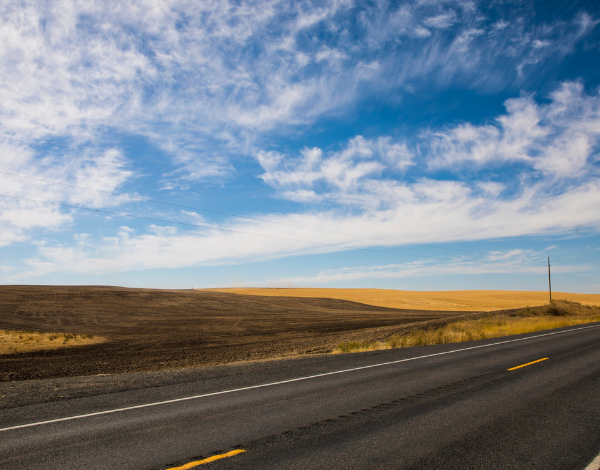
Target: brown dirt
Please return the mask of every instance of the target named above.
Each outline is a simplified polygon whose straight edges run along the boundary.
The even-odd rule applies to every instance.
[[[439,291],[410,291],[383,289],[347,289],[325,288],[224,288],[222,289],[211,289],[207,291],[233,293],[246,295],[327,298],[352,301],[375,306],[404,309],[457,311],[493,311],[542,305],[548,303],[548,291],[509,291],[487,290]],[[553,292],[551,297],[555,300],[563,300],[581,303],[583,305],[600,305],[600,294],[580,294],[560,292]]]
[[[106,343],[53,350],[0,355],[0,381],[115,373],[212,365],[286,357],[301,354],[330,352],[340,341],[363,340],[376,340],[424,323],[444,323],[457,318],[458,312],[390,309],[337,299],[250,296],[206,291],[132,289],[114,287],[80,286],[0,286],[0,329],[99,335],[107,339]]]

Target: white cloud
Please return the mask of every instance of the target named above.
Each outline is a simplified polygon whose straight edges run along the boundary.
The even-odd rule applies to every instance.
[[[62,1],[46,7],[38,2],[4,2],[0,16],[0,40],[3,45],[0,55],[0,79],[3,85],[0,89],[1,116],[3,127],[36,138],[43,137],[48,134],[85,134],[93,124],[102,123],[127,101],[126,95],[142,91],[131,86],[148,70],[149,65],[145,56],[127,45],[128,38],[124,30],[113,30],[107,35],[102,34],[102,24],[96,34],[82,35],[85,28],[78,20],[85,16],[93,15],[95,8],[86,8],[85,3],[79,5]]]
[[[2,233],[2,239],[0,243],[5,246],[13,242],[27,240],[25,232],[37,228],[43,228],[46,230],[55,230],[70,222],[72,219],[71,214],[66,214],[60,211],[58,207],[54,207],[35,202],[18,200],[2,197],[0,200],[0,229]]]
[[[64,177],[58,180],[70,181],[69,173],[73,173],[72,180],[74,185],[84,188],[91,188],[96,191],[89,191],[77,188],[71,188],[66,198],[69,203],[73,204],[84,205],[88,207],[104,207],[118,204],[123,199],[107,193],[113,192],[133,176],[133,172],[127,168],[129,163],[118,149],[109,149],[97,155],[91,155],[85,151],[82,158],[69,160],[69,166],[63,172]],[[29,185],[28,191],[32,190]]]
[[[280,195],[285,199],[297,202],[306,203],[313,203],[318,202],[323,199],[312,190],[300,189],[296,190],[284,191]]]
[[[530,95],[508,100],[506,104],[507,113],[497,118],[494,124],[475,126],[469,123],[439,131],[428,132],[422,136],[426,145],[430,168],[451,167],[468,164],[481,166],[500,165],[510,162],[521,162],[546,175],[561,178],[580,176],[586,170],[590,157],[596,154],[594,148],[600,141],[600,96],[596,93],[588,96],[579,82],[566,82],[561,85],[558,90],[551,94],[551,101],[547,104],[538,105]]]
[[[497,198],[503,192],[506,187],[504,184],[496,182],[490,181],[477,182],[477,186],[487,195]]]
[[[219,182],[230,176],[235,171],[228,158],[221,155],[213,155],[205,156],[200,159],[197,156],[186,153],[180,153],[176,159],[180,166],[177,170],[164,175],[161,188],[164,189],[188,189],[193,184],[204,182]]]
[[[548,103],[538,104],[531,95],[506,101],[506,113],[496,118],[493,124],[473,125],[469,123],[423,133],[412,149],[404,142],[395,142],[389,137],[369,139],[359,136],[350,139],[343,149],[325,154],[320,148],[304,149],[296,156],[270,152],[258,152],[257,159],[265,171],[260,177],[276,190],[279,197],[308,202],[328,201],[343,205],[367,208],[397,207],[398,202],[424,198],[441,201],[458,198],[473,199],[478,192],[486,198],[499,198],[505,190],[522,191],[523,201],[530,195],[537,199],[550,192],[554,194],[573,181],[591,181],[595,173],[591,165],[599,158],[598,147],[600,140],[600,94],[587,95],[579,82],[565,82],[551,95]],[[470,184],[422,178],[442,168],[460,173],[467,165],[471,173]],[[478,180],[477,172],[490,167],[500,171],[498,178],[504,181]],[[429,169],[415,182],[420,170],[416,168],[412,177],[403,182],[402,175],[417,163]],[[511,177],[505,178],[501,171],[510,171]],[[511,167],[515,162],[524,166],[515,168]],[[384,171],[391,173],[385,178],[381,177]]]
[[[417,37],[422,38],[426,38],[432,35],[431,31],[421,26],[416,26],[413,32],[413,34]]]
[[[415,156],[414,152],[409,149],[406,143],[392,143],[390,137],[382,137],[378,139],[378,151],[382,158],[391,168],[395,168],[402,171],[414,164],[413,160]]]
[[[424,20],[424,24],[429,27],[442,29],[447,28],[454,24],[456,21],[456,13],[453,11],[448,11],[435,16],[428,17]]]
[[[333,49],[325,46],[316,54],[315,59],[317,62],[326,61],[338,61],[350,58],[347,54],[337,49]]]
[[[522,261],[529,258],[533,257],[533,253],[532,250],[514,249],[506,251],[490,251],[487,257],[489,261],[500,261],[513,260]]]
[[[303,149],[298,157],[282,155],[274,152],[259,152],[256,157],[265,172],[260,176],[265,182],[280,191],[279,196],[296,201],[316,201],[323,198],[334,200],[338,203],[370,205],[376,199],[371,196],[379,190],[371,184],[385,168],[395,172],[402,171],[413,165],[414,153],[408,149],[406,143],[393,142],[390,137],[384,137],[374,140],[368,140],[359,135],[348,141],[345,147],[339,151],[324,155],[320,148]],[[318,185],[319,193],[315,192]]]
[[[465,261],[459,259],[446,263],[421,261],[379,266],[340,268],[342,269],[324,270],[313,276],[300,276],[266,280],[262,282],[249,283],[248,285],[266,285],[275,287],[323,285],[370,279],[396,279],[439,276],[456,276],[490,274],[544,274],[548,268],[544,265],[544,260],[538,257],[537,259],[517,260],[494,262],[482,260],[474,261]],[[585,265],[563,265],[555,268],[554,273],[575,273],[589,271],[591,266]]]
[[[39,229],[56,230],[62,228],[73,221],[73,210],[43,202],[73,205],[80,205],[94,208],[109,207],[119,204],[123,199],[108,193],[113,192],[132,176],[132,172],[127,169],[128,164],[119,150],[111,149],[95,154],[83,148],[66,158],[62,155],[56,157],[49,155],[42,161],[32,165],[33,158],[32,153],[26,148],[15,147],[5,141],[4,150],[0,159],[3,164],[0,176],[1,195],[0,200],[0,228],[4,242],[9,241],[22,241],[28,239],[32,230]],[[91,191],[81,188],[90,188],[97,191]],[[26,177],[12,176],[10,173]]]
[[[569,230],[574,226],[585,226],[600,230],[600,183],[595,181],[570,188],[561,195],[550,197],[532,188],[515,199],[505,200],[475,195],[462,183],[423,181],[410,187],[405,187],[401,197],[385,210],[369,211],[354,215],[330,211],[276,216],[270,216],[264,221],[250,221],[220,225],[225,231],[209,228],[193,231],[183,231],[175,227],[140,234],[130,229],[124,230],[116,237],[103,238],[90,247],[45,243],[38,248],[38,257],[28,261],[30,268],[24,275],[31,276],[60,271],[99,273],[138,269],[167,268],[226,264],[265,260],[287,256],[373,247],[388,247],[414,243],[427,243],[475,240],[555,233]],[[511,261],[523,255],[522,251],[490,254],[489,262]],[[407,250],[400,247],[392,250],[402,253]]]

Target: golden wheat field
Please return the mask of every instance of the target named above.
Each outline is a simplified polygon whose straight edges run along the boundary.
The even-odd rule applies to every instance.
[[[410,291],[379,289],[345,289],[323,288],[224,288],[222,289],[209,289],[214,291],[250,295],[294,297],[328,298],[352,301],[375,306],[404,309],[460,311],[490,311],[542,305],[548,303],[548,292],[530,291],[467,290],[463,291]],[[557,292],[552,294],[552,298],[556,300],[566,300],[580,303],[584,305],[600,305],[600,294],[580,294]]]

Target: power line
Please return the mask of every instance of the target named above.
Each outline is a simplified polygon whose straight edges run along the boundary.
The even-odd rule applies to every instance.
[[[299,242],[309,244],[334,247],[346,249],[360,250],[421,258],[437,259],[441,259],[454,261],[454,258],[442,257],[424,256],[400,252],[368,248],[354,247],[345,245],[303,240],[286,237],[254,233],[237,230],[208,226],[214,230],[223,231],[276,239]],[[115,212],[101,209],[97,209],[48,201],[25,198],[0,194],[0,197],[52,205],[74,209],[107,214],[122,217],[126,217],[144,220],[182,225],[203,228],[207,228],[207,225],[203,225],[145,216]]]
[[[347,236],[364,239],[397,244],[420,246],[436,249],[463,252],[482,254],[490,254],[488,252],[436,246],[427,244],[413,243],[404,243],[394,240],[359,235],[298,225],[281,222],[271,221],[266,219],[256,218],[208,209],[156,200],[132,195],[125,193],[119,193],[85,187],[67,183],[54,181],[41,178],[27,176],[0,171],[0,174],[38,181],[97,192],[120,197],[126,197],[131,199],[187,209],[248,220],[298,228],[312,230],[327,233]]]

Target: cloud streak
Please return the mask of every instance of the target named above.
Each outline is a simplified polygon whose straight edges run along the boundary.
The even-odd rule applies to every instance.
[[[342,284],[354,281],[393,279],[400,279],[441,276],[461,276],[491,274],[543,274],[547,271],[542,259],[538,256],[536,264],[534,258],[526,259],[522,257],[516,260],[513,256],[512,259],[506,259],[500,262],[491,260],[466,261],[458,259],[452,262],[445,263],[420,261],[408,263],[361,267],[354,267],[321,271],[317,274],[312,276],[301,276],[273,279],[247,284],[251,286],[260,286],[264,285],[272,287],[304,286],[308,287],[317,285]],[[554,273],[566,274],[590,271],[591,267],[587,265],[563,265],[554,268]],[[530,257],[533,253],[527,253]]]
[[[28,277],[53,272],[84,272],[101,273],[127,270],[217,265],[266,260],[303,254],[310,254],[375,247],[390,247],[413,243],[430,243],[512,237],[535,234],[553,234],[569,230],[575,226],[591,226],[597,231],[600,227],[600,220],[597,209],[600,205],[600,183],[593,182],[571,190],[557,197],[533,199],[534,191],[514,200],[502,201],[471,196],[468,189],[456,183],[450,183],[444,188],[415,185],[409,201],[397,204],[393,209],[364,213],[354,216],[327,212],[270,217],[270,222],[251,222],[221,226],[234,232],[211,229],[183,232],[174,226],[139,234],[125,227],[118,236],[105,238],[96,243],[75,248],[70,245],[46,243],[38,248],[38,258],[29,260]],[[411,252],[406,248],[399,247],[392,250],[401,253]],[[312,227],[322,230],[317,232],[308,228],[296,227]]]

